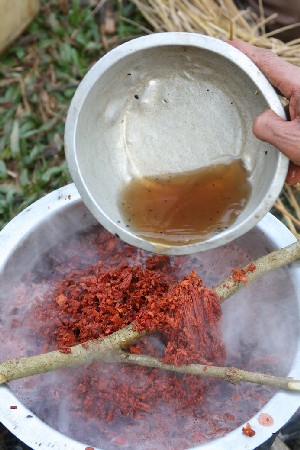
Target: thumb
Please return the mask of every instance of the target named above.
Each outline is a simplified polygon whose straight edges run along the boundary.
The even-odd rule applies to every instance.
[[[290,185],[294,185],[300,182],[300,167],[299,165],[295,165],[294,163],[290,161],[288,172],[285,182]]]
[[[291,121],[286,121],[277,115],[274,111],[267,110],[260,114],[256,119],[253,125],[253,131],[256,137],[263,141],[270,143],[281,151],[292,161],[297,165],[300,165],[300,118],[298,117]]]

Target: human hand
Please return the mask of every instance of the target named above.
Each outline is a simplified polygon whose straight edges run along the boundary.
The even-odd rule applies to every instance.
[[[300,181],[300,68],[285,61],[270,51],[256,47],[240,40],[227,41],[227,42],[248,56],[254,62],[270,81],[272,85],[278,89],[282,95],[286,97],[289,101],[288,109],[290,120],[286,121],[280,117],[273,111],[269,109],[265,111],[257,117],[253,125],[253,132],[258,139],[270,143],[281,151],[290,159],[290,163],[288,173],[286,180],[287,184],[295,184]]]

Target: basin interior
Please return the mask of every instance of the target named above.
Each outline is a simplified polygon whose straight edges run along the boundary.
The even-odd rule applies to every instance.
[[[95,395],[97,403],[94,418],[85,409],[85,401],[76,394],[78,387],[89,372],[98,377],[108,378],[114,376],[116,393],[122,384],[130,382],[130,372],[121,370],[120,366],[109,365],[105,367],[96,365],[93,369],[82,367],[62,370],[51,374],[39,375],[11,383],[10,387],[18,400],[25,404],[30,410],[53,428],[74,439],[105,450],[118,448],[143,449],[181,449],[193,447],[222,436],[239,427],[257,413],[275,393],[274,389],[249,384],[231,385],[218,381],[208,385],[206,396],[199,404],[199,414],[195,416],[186,414],[179,404],[172,411],[160,406],[158,411],[143,411],[139,417],[129,419],[116,411],[115,417],[108,420],[98,419],[97,409],[101,403],[101,396]],[[16,245],[8,259],[4,263],[0,278],[0,331],[3,341],[0,351],[0,359],[29,355],[42,350],[45,337],[39,335],[33,309],[44,297],[45,292],[50,289],[54,279],[71,270],[95,264],[103,254],[97,238],[103,231],[81,202],[74,202],[56,214],[50,214],[32,228],[32,232],[16,241]],[[227,351],[227,364],[255,371],[263,371],[277,375],[287,375],[293,363],[297,347],[299,327],[298,305],[292,278],[287,268],[281,268],[250,284],[223,304],[223,336]],[[231,273],[231,269],[243,265],[277,247],[272,239],[256,227],[241,238],[220,248],[180,258],[179,279],[193,267],[208,287],[214,286]],[[140,249],[133,249],[119,240],[116,247],[123,255],[129,247],[131,256],[142,264],[150,254]],[[166,374],[166,389],[171,387]],[[177,257],[170,257],[174,262]]]

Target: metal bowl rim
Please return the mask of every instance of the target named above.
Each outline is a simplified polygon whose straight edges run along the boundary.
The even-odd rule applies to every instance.
[[[137,236],[131,231],[110,219],[97,203],[88,188],[78,162],[76,150],[76,131],[81,109],[90,91],[97,81],[106,70],[130,54],[151,48],[170,46],[190,46],[210,51],[226,58],[249,76],[265,99],[270,108],[282,118],[286,118],[284,109],[272,85],[258,68],[246,55],[227,43],[215,38],[195,33],[177,32],[170,32],[166,33],[155,33],[134,39],[117,47],[98,60],[85,76],[79,85],[72,100],[68,111],[65,128],[65,145],[67,162],[74,182],[85,204],[101,224],[113,234],[117,234],[126,242],[152,252],[158,251],[155,245]],[[233,225],[228,229],[204,241],[180,246],[164,247],[163,252],[170,255],[188,254],[193,252],[207,250],[227,243],[249,231],[271,208],[278,197],[284,184],[288,168],[288,158],[278,151],[278,163],[270,186],[263,199],[245,221],[237,225]]]

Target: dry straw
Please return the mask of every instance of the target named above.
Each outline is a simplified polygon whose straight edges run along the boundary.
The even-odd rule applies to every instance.
[[[259,2],[261,7],[260,18],[251,9],[239,10],[232,0],[133,0],[143,15],[156,32],[181,31],[202,33],[216,38],[227,39],[239,38],[258,46],[270,49],[288,61],[300,66],[300,38],[294,40],[289,42],[283,42],[276,38],[276,34],[280,31],[299,26],[299,36],[300,34],[300,23],[291,25],[272,32],[266,32],[266,25],[276,17],[276,13],[266,18],[263,12],[262,2]]]
[[[299,37],[300,35],[300,22],[271,32],[266,32],[267,24],[275,19],[277,13],[265,18],[263,7],[263,0],[259,0],[260,15],[258,17],[251,9],[239,10],[233,0],[132,0],[136,5],[155,32],[168,32],[175,31],[196,32],[223,39],[241,39],[257,46],[269,49],[290,63],[300,66],[300,37],[289,42],[284,42],[275,37],[279,32],[299,26]],[[300,186],[292,187],[285,186],[279,199],[275,206],[277,213],[290,229],[297,239],[300,237]]]

